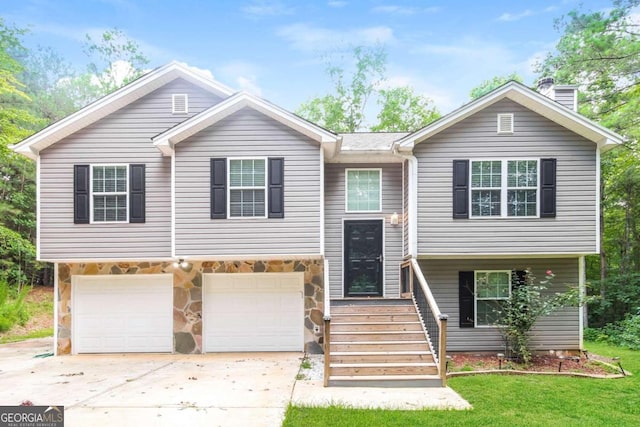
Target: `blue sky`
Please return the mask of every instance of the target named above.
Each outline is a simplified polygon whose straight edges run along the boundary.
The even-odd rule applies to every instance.
[[[333,87],[325,72],[325,61],[321,58],[328,52],[340,52],[353,45],[383,44],[388,52],[387,74],[391,85],[412,85],[416,91],[433,99],[441,112],[446,113],[467,101],[469,91],[483,81],[494,76],[517,72],[530,84],[537,78],[531,66],[553,48],[559,36],[553,21],[582,4],[582,10],[596,11],[612,7],[612,1],[592,0],[504,1],[484,0],[461,1],[343,0],[303,1],[281,0],[242,0],[232,1],[210,0],[0,0],[0,14],[6,23],[30,28],[31,33],[24,38],[26,46],[49,45],[74,64],[80,65],[86,62],[81,49],[85,34],[98,35],[107,29],[117,27],[138,42],[154,68],[174,59],[210,71],[216,79],[233,88],[249,90],[291,111],[312,97],[327,93]]]

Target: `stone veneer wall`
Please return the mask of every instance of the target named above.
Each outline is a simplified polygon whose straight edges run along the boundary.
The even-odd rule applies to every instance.
[[[101,263],[62,263],[58,265],[58,354],[70,354],[72,350],[71,333],[72,318],[71,295],[71,276],[76,275],[148,274],[173,273],[173,317],[174,349],[176,353],[202,353],[202,274],[213,273],[289,272],[304,272],[304,303],[305,351],[317,344],[322,335],[324,290],[323,289],[323,261],[318,259],[312,260],[268,260],[246,261],[194,261],[185,269],[173,267],[173,262],[123,262]],[[320,333],[314,333],[314,326],[320,327]]]

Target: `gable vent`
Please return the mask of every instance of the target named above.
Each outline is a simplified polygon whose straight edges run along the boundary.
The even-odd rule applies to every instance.
[[[172,113],[177,114],[181,114],[188,113],[188,98],[187,94],[172,94]]]
[[[500,134],[510,134],[514,132],[514,115],[511,113],[507,114],[497,114],[497,132]]]

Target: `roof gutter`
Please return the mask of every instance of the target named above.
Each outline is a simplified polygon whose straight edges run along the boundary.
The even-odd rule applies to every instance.
[[[409,170],[408,175],[409,179],[407,192],[408,196],[408,211],[406,221],[408,221],[408,245],[409,251],[408,255],[413,258],[417,258],[418,251],[417,238],[418,212],[417,205],[418,183],[418,159],[412,154],[403,154],[398,151],[399,144],[394,144],[392,148],[392,154],[395,156],[408,161]]]

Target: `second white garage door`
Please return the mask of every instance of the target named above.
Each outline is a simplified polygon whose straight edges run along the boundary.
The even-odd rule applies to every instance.
[[[72,348],[74,353],[152,352],[173,352],[173,320],[172,316],[173,298],[173,276],[169,274],[127,275],[72,276],[73,300],[73,335]]]
[[[266,351],[302,351],[304,346],[304,306],[303,293],[304,273],[235,273],[233,274],[207,274],[204,278],[203,313],[203,344],[205,352]]]

